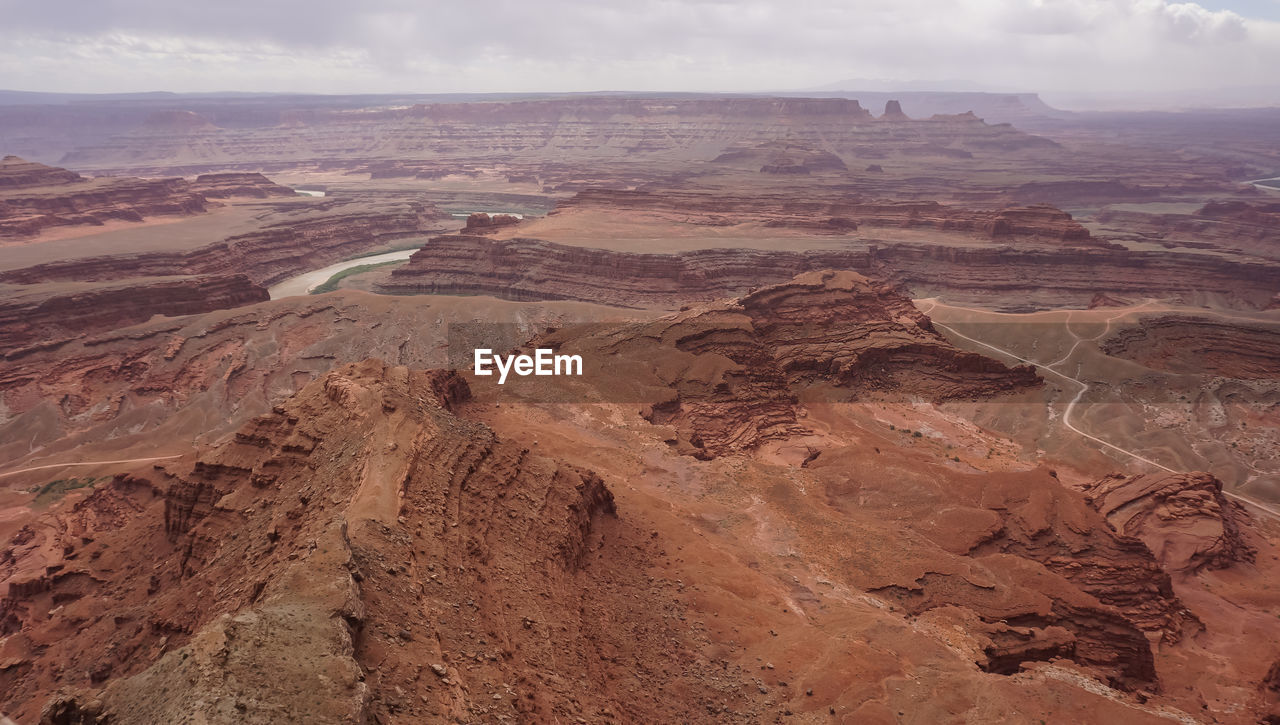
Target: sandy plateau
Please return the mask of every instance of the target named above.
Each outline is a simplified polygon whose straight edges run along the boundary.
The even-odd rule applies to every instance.
[[[0,175],[0,714],[21,725],[162,723],[695,722],[1278,724],[1280,708],[1280,195],[1253,183],[1280,168],[1275,137],[1244,114],[1147,116],[1061,114],[1028,97],[972,94],[867,108],[852,98],[586,96],[497,101],[351,98],[330,107],[302,97],[177,99],[0,109],[0,138],[16,139]],[[583,357],[583,376],[493,379],[469,369],[478,343],[505,355],[545,348]],[[65,133],[70,115],[99,119],[92,132]],[[1015,125],[983,121],[983,109],[1009,114]]]

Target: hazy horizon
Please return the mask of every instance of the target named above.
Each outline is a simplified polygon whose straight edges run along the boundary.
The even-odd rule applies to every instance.
[[[1218,89],[1238,89],[1244,106],[1280,103],[1275,70],[1280,61],[1280,0],[1228,0],[1195,4],[1159,0],[967,0],[941,5],[920,0],[873,0],[854,9],[834,0],[735,3],[655,0],[610,7],[574,0],[531,4],[492,0],[460,6],[380,0],[355,6],[323,0],[250,3],[242,0],[199,6],[144,0],[107,0],[87,6],[63,0],[40,4],[5,1],[0,56],[0,89],[76,93],[193,92],[406,93],[589,92],[593,91],[761,93],[819,88],[850,79],[868,79],[913,90],[962,90],[956,84],[977,90],[1038,93],[1050,104],[1078,104],[1091,98],[1150,105],[1184,105]]]

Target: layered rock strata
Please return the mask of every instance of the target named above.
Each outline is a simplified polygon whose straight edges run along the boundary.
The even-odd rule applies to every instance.
[[[650,683],[649,673],[624,673],[630,660],[603,658],[600,650],[624,646],[643,658],[660,658],[677,633],[656,614],[598,627],[583,604],[597,598],[629,600],[636,585],[589,557],[614,514],[613,495],[597,475],[501,441],[488,429],[452,413],[468,397],[465,383],[450,373],[420,372],[369,361],[337,369],[216,447],[140,479],[120,477],[85,500],[91,510],[119,500],[122,513],[90,531],[59,517],[11,546],[0,570],[6,582],[37,557],[50,574],[38,590],[12,588],[0,608],[6,638],[28,647],[7,649],[3,709],[29,722],[168,722],[196,716],[211,720],[361,721],[375,718],[468,719],[481,713],[536,720],[623,709],[645,719],[677,717],[678,706],[587,683],[619,677]],[[689,686],[710,674],[696,656],[675,679]],[[510,697],[493,698],[486,683],[508,682]],[[549,656],[557,662],[554,679],[535,675]],[[647,606],[661,608],[664,595],[649,594]]]
[[[238,235],[189,251],[86,257],[0,272],[0,282],[27,284],[46,282],[117,280],[136,277],[244,273],[256,284],[267,286],[296,274],[343,259],[394,240],[438,230],[438,220],[448,217],[427,202],[402,202],[369,209],[357,201],[325,201],[285,219],[271,222],[258,230]]]
[[[1198,472],[1183,474],[1113,475],[1094,482],[1085,491],[1087,501],[1102,514],[1118,533],[1140,540],[1152,551],[1165,569],[1178,573],[1193,573],[1203,568],[1223,568],[1252,561],[1256,552],[1243,533],[1249,518],[1244,508],[1224,495],[1222,483],[1209,473]]]
[[[0,356],[37,343],[48,344],[87,333],[113,329],[147,321],[154,315],[181,316],[240,306],[265,301],[269,298],[266,288],[254,284],[244,274],[226,274],[177,279],[161,278],[95,285],[91,284],[48,286],[41,285],[29,290],[17,285],[0,285]]]
[[[648,323],[581,330],[570,327],[539,338],[535,344],[582,354],[606,371],[597,374],[596,395],[605,397],[632,394],[627,388],[635,384],[652,386],[638,399],[649,399],[641,414],[652,423],[671,426],[677,435],[668,442],[684,453],[706,459],[755,448],[769,440],[790,436],[800,431],[797,421],[797,391],[832,387],[831,400],[915,396],[936,401],[988,397],[1036,386],[1042,381],[1029,366],[1009,368],[1001,362],[953,347],[908,299],[853,272],[821,271],[803,274],[790,281],[753,292],[735,301],[698,307]]]

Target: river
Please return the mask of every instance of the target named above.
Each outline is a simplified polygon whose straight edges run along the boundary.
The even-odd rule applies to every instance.
[[[312,289],[326,281],[337,272],[353,267],[386,262],[407,260],[418,248],[414,248],[352,259],[337,263],[290,278],[268,288],[271,300],[285,297],[308,294]]]
[[[1271,177],[1273,178],[1260,179],[1249,181],[1248,183],[1256,187],[1274,191],[1280,191],[1280,177]]]
[[[326,281],[338,272],[351,267],[394,261],[407,260],[417,248],[346,260],[323,268],[304,273],[276,284],[268,288],[271,300],[307,294],[313,289]],[[523,220],[524,214],[511,212],[483,212],[492,215],[509,215]],[[456,218],[465,218],[474,212],[452,212],[451,215]],[[312,193],[322,196],[324,192],[307,192],[295,189],[300,193]]]

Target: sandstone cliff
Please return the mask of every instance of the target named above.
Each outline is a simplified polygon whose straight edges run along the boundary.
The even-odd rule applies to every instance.
[[[493,232],[503,227],[519,225],[520,219],[514,215],[502,214],[491,215],[483,212],[477,212],[469,215],[462,233],[481,234]]]
[[[33,344],[49,345],[70,337],[122,327],[146,321],[154,315],[181,316],[261,302],[269,299],[266,289],[253,283],[243,274],[199,276],[187,279],[169,279],[163,278],[123,281],[118,283],[39,286],[29,289],[16,285],[0,285],[0,356]]]
[[[272,123],[240,124],[240,128],[216,127],[187,112],[170,113],[163,122],[146,123],[67,153],[64,162],[82,168],[208,168],[236,163],[251,168],[307,163],[319,158],[353,162],[486,157],[501,149],[504,160],[600,159],[622,154],[659,158],[705,158],[706,149],[774,142],[784,134],[791,141],[837,152],[902,148],[959,153],[1054,148],[1053,142],[1004,125],[989,125],[971,114],[919,121],[878,122],[856,100],[833,98],[674,97],[670,98],[586,97],[568,99],[419,104],[397,108],[370,108],[358,113],[328,108],[283,114]],[[309,133],[297,134],[298,124],[305,124]],[[352,146],[351,138],[368,140]]]

